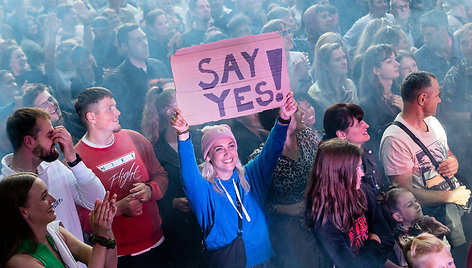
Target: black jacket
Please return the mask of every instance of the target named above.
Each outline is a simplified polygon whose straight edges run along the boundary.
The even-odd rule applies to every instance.
[[[105,79],[102,86],[110,90],[113,94],[114,98],[117,103],[117,108],[121,111],[120,122],[123,129],[131,129],[139,132],[141,123],[142,115],[145,104],[146,95],[148,88],[148,82],[153,79],[164,78],[168,78],[170,77],[165,66],[161,61],[154,59],[149,59],[146,61],[147,69],[147,73],[142,69],[135,67],[127,58],[109,75]]]

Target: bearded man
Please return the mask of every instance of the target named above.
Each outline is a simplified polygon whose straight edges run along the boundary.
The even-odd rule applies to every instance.
[[[6,130],[14,152],[5,156],[2,160],[2,167],[0,180],[9,175],[19,172],[30,172],[35,173],[46,183],[49,193],[57,199],[53,204],[58,220],[61,220],[65,228],[77,238],[83,240],[82,230],[75,204],[79,205],[93,210],[96,198],[103,200],[106,191],[100,181],[90,169],[86,167],[79,155],[75,151],[71,135],[62,125],[53,128],[47,111],[39,108],[22,108],[17,110],[7,119]],[[54,146],[57,142],[63,154],[68,167],[58,160],[59,153]]]

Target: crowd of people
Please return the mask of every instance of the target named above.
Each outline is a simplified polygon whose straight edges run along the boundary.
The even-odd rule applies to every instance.
[[[0,267],[302,267],[472,267],[470,215],[471,134],[467,131],[472,125],[472,2],[465,0],[11,0],[0,0],[0,153],[1,159],[0,209],[8,220],[0,221]],[[170,57],[180,48],[266,32],[278,32],[283,40],[291,91],[280,108],[197,126],[189,126],[177,104]]]

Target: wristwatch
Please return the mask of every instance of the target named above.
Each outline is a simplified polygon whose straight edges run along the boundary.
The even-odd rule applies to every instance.
[[[73,167],[80,163],[82,160],[82,159],[78,153],[76,153],[76,158],[75,160],[71,162],[67,162],[67,163],[69,167]]]

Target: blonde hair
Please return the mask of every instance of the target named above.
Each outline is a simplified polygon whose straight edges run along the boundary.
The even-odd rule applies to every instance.
[[[409,267],[414,268],[418,268],[423,267],[425,259],[432,254],[438,253],[445,249],[448,250],[447,246],[439,239],[435,236],[429,233],[422,233],[413,239],[405,246],[404,251],[404,255]]]
[[[199,166],[202,177],[208,181],[213,184],[213,189],[217,192],[221,194],[223,193],[222,189],[221,189],[214,179],[218,177],[213,165],[207,160]],[[238,160],[235,167],[237,171],[241,186],[242,186],[246,193],[248,193],[250,189],[250,186],[248,182],[245,177],[244,169],[239,159]]]

